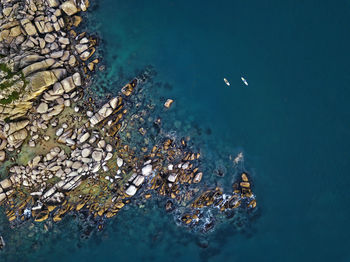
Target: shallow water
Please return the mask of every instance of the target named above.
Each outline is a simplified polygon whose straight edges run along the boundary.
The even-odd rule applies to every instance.
[[[229,155],[243,150],[245,154],[245,167],[252,172],[260,215],[250,225],[249,230],[238,234],[229,223],[219,227],[205,239],[177,226],[172,216],[166,214],[162,206],[153,201],[141,209],[135,207],[124,210],[99,233],[94,233],[90,240],[78,242],[79,234],[57,233],[57,242],[48,244],[35,253],[36,260],[47,261],[47,256],[53,261],[186,261],[334,261],[349,261],[348,240],[349,195],[347,191],[350,179],[347,173],[350,168],[349,153],[350,144],[349,131],[349,53],[350,39],[348,35],[350,20],[350,4],[343,0],[337,2],[323,1],[203,1],[130,1],[100,0],[90,11],[88,25],[90,32],[97,31],[102,40],[103,61],[106,66],[107,81],[116,83],[102,87],[113,92],[146,66],[152,65],[158,74],[152,81],[161,83],[149,89],[149,97],[159,104],[171,97],[176,101],[170,111],[162,113],[169,130],[174,130],[180,135],[190,133],[194,140],[202,148],[208,167],[223,166]],[[222,180],[208,171],[205,176],[222,184],[230,182],[230,170]],[[243,75],[249,83],[248,88],[239,80]],[[225,76],[232,85],[228,88],[223,81]],[[203,249],[207,240],[210,246]]]

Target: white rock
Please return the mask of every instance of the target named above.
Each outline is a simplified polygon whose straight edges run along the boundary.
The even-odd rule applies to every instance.
[[[170,174],[168,177],[168,181],[174,183],[177,177],[177,174]]]
[[[200,172],[196,174],[193,180],[193,183],[199,183],[201,181],[203,173],[202,175],[202,172]]]
[[[186,163],[182,165],[182,169],[184,169],[184,170],[188,168],[189,166],[189,162],[186,162]]]
[[[56,136],[61,136],[63,134],[64,130],[63,128],[59,128],[56,132]]]
[[[137,189],[134,185],[130,185],[125,192],[127,195],[131,196],[135,195],[136,191],[137,193]]]
[[[96,114],[92,116],[89,120],[92,126],[93,126],[100,122],[103,118],[100,114],[99,116],[99,113],[96,113]]]
[[[100,170],[101,166],[100,163],[98,163],[92,168],[91,172],[96,173]]]
[[[71,138],[67,138],[66,141],[67,144],[70,145],[75,145],[75,141],[72,139]]]
[[[113,150],[113,149],[112,145],[108,144],[106,146],[106,151],[108,152],[112,152]]]
[[[116,109],[118,101],[118,97],[116,97],[112,99],[109,101],[110,106],[114,109]]]
[[[106,161],[110,160],[113,156],[113,154],[109,152],[108,152],[105,158],[105,162]]]
[[[112,114],[113,110],[108,103],[104,105],[98,112],[98,114],[104,118],[105,118]]]
[[[146,166],[142,168],[142,174],[145,176],[149,176],[152,172],[152,165],[148,164],[150,165],[146,165]]]
[[[103,149],[104,148],[106,144],[105,140],[100,140],[98,143],[98,147]]]
[[[168,166],[168,170],[172,171],[173,169],[173,165],[171,164],[169,165]]]
[[[123,159],[122,159],[118,157],[117,159],[117,163],[118,167],[121,167],[123,164]]]

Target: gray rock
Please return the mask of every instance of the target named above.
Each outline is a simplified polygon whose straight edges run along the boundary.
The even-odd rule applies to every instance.
[[[77,169],[81,168],[82,164],[81,162],[77,161],[73,163],[72,168],[77,170]]]
[[[74,89],[75,89],[76,86],[75,85],[73,81],[73,80],[72,76],[70,76],[66,78],[61,81],[61,83],[65,92],[68,93]]]
[[[91,149],[87,148],[86,148],[84,149],[83,149],[81,153],[82,157],[86,158],[90,156],[91,152]]]
[[[81,136],[79,140],[80,143],[83,143],[89,139],[90,135],[87,131],[86,133]]]
[[[92,153],[92,157],[94,161],[98,162],[102,160],[103,154],[103,153],[99,151],[95,151]]]

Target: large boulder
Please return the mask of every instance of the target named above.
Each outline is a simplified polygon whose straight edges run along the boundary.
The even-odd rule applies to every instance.
[[[22,71],[25,77],[35,72],[45,70],[52,66],[55,62],[55,60],[51,58],[38,62],[34,63],[24,68]]]
[[[62,4],[61,4],[60,8],[69,16],[71,16],[78,12],[78,10],[76,6],[73,1],[67,1]]]
[[[42,93],[46,88],[52,85],[57,82],[57,79],[54,73],[50,71],[43,71],[33,74],[30,78],[30,93],[28,94],[28,98],[32,98],[36,97]],[[31,99],[26,99],[29,100]]]

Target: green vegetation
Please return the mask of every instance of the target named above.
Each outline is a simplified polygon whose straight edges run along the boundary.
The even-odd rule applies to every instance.
[[[20,95],[20,92],[25,89],[26,85],[28,84],[22,71],[16,72],[12,72],[12,70],[4,63],[0,63],[0,71],[2,71],[6,73],[7,74],[5,77],[6,79],[10,79],[14,76],[16,75],[20,75],[20,80],[24,81],[23,82],[23,86],[22,86],[20,91],[13,91],[9,96],[9,97],[1,99],[0,102],[0,104],[7,105],[5,104],[9,104],[18,99],[19,99]],[[0,91],[3,90],[5,90],[9,88],[15,84],[15,81],[4,81],[4,82],[0,84]]]
[[[0,90],[2,90],[6,89],[10,87],[14,84],[12,81],[5,81],[5,82],[0,84]]]
[[[17,91],[13,91],[15,92],[12,92],[10,96],[8,98],[4,98],[0,100],[0,104],[7,105],[5,104],[9,104],[15,100],[17,100],[19,97],[19,93]]]
[[[4,63],[0,63],[0,71],[2,71],[8,74],[6,75],[8,76],[5,76],[6,79],[10,79],[11,78],[15,75],[16,75],[16,72],[12,72],[12,70]]]

